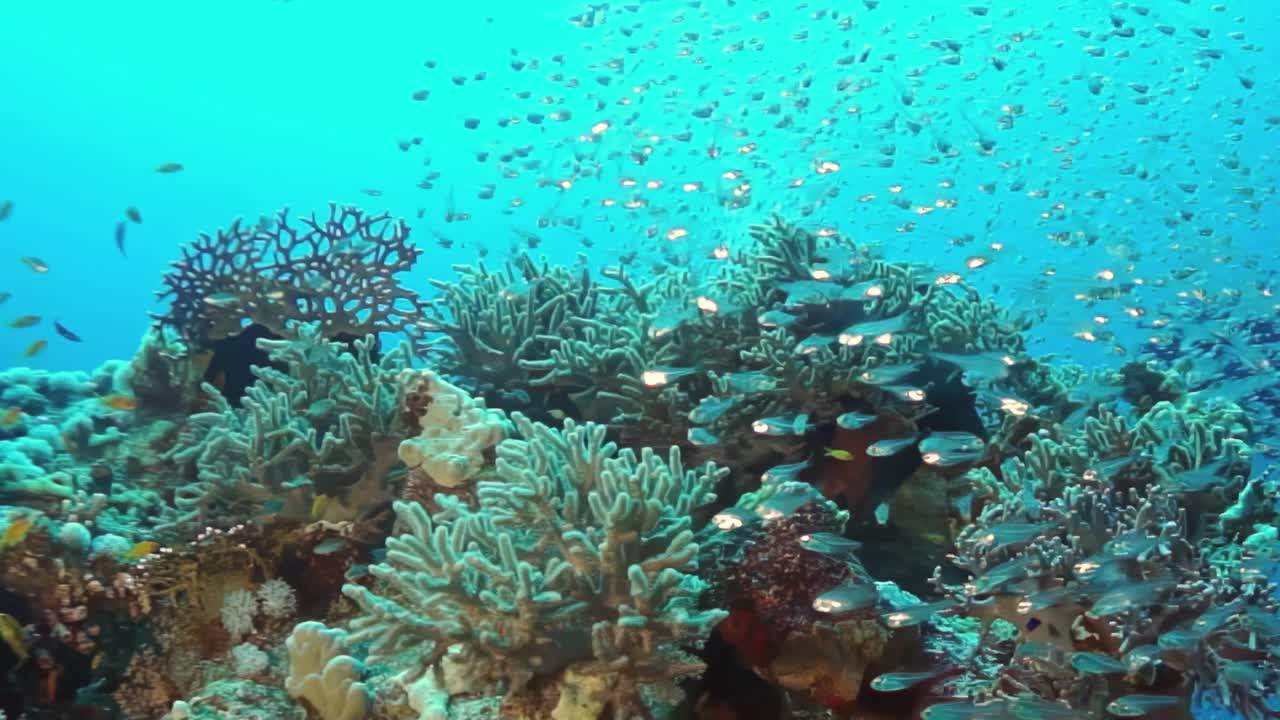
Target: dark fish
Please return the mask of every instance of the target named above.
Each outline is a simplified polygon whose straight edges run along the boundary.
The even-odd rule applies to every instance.
[[[0,204],[0,221],[4,221],[11,215],[13,207],[13,201],[7,200]]]
[[[134,207],[128,207],[125,212],[127,219],[136,224],[142,224],[142,219],[139,210]]]
[[[127,258],[127,254],[125,248],[126,226],[126,222],[117,222],[115,230],[115,244],[122,256]]]
[[[57,333],[64,338],[72,342],[82,342],[82,338],[67,328],[59,322],[55,320],[54,326]]]
[[[156,168],[156,172],[164,174],[170,174],[182,171],[184,167],[181,163],[169,162],[161,165]]]

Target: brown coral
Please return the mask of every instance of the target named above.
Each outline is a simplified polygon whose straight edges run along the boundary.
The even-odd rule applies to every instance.
[[[206,349],[215,341],[238,333],[246,323],[257,324],[280,336],[290,337],[298,323],[318,322],[324,337],[354,336],[401,331],[418,338],[417,322],[426,303],[396,280],[397,275],[412,268],[422,251],[408,242],[409,228],[403,220],[391,220],[388,214],[370,215],[354,207],[331,205],[327,219],[316,215],[291,220],[287,209],[279,211],[274,222],[245,227],[239,219],[212,235],[203,233],[183,249],[183,258],[173,264],[157,297],[170,300],[168,311],[153,316],[159,325],[171,327],[194,349]]]

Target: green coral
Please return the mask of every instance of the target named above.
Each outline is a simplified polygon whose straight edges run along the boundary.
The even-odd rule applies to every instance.
[[[431,648],[423,668],[435,666],[456,643],[518,695],[534,677],[552,677],[568,667],[578,674],[609,674],[609,705],[620,719],[639,707],[641,687],[697,671],[697,663],[677,652],[679,645],[699,643],[724,613],[696,609],[703,582],[697,578],[697,549],[689,513],[714,499],[710,490],[725,471],[709,463],[693,470],[685,467],[678,447],[664,457],[648,449],[636,452],[605,441],[605,426],[567,421],[560,431],[512,414],[518,437],[504,440],[497,448],[497,480],[483,480],[476,486],[477,508],[453,497],[436,497],[443,510],[433,515],[419,504],[399,502],[394,507],[406,533],[387,541],[387,561],[372,568],[379,590],[348,584],[343,590],[364,612],[352,622],[353,640],[370,640],[376,657],[415,647]]]

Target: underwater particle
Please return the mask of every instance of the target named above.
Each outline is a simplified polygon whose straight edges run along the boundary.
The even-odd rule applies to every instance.
[[[174,162],[167,162],[156,167],[155,171],[162,174],[173,174],[181,171],[185,168],[182,164]]]
[[[890,506],[888,500],[881,502],[874,511],[873,515],[877,524],[882,527],[888,524],[890,516]]]
[[[29,267],[33,271],[37,273],[47,273],[49,269],[49,265],[39,258],[32,256],[21,256],[20,261]]]
[[[720,443],[720,437],[704,427],[690,427],[687,432],[687,439],[690,444],[700,447],[714,446]]]
[[[5,291],[0,291],[0,305],[6,302],[12,297],[12,293]]]
[[[1093,675],[1120,673],[1124,673],[1129,670],[1124,663],[1108,655],[1094,652],[1076,652],[1071,656],[1070,663],[1073,668],[1082,674]]]
[[[772,436],[795,435],[802,435],[815,427],[812,423],[808,422],[809,417],[806,413],[793,416],[775,416],[756,420],[752,424],[752,430],[758,434]]]
[[[420,102],[428,99],[430,95],[430,91],[426,89],[421,89],[412,93],[411,100]]]
[[[839,615],[862,610],[874,605],[879,598],[878,588],[872,583],[862,583],[840,585],[819,595],[812,603],[812,607],[815,611],[826,614]]]
[[[941,672],[892,672],[879,675],[871,681],[870,686],[873,690],[881,692],[897,692],[909,689],[927,681],[942,676]]]
[[[834,557],[844,556],[855,552],[862,547],[862,543],[834,533],[826,532],[818,532],[801,535],[797,540],[798,544],[804,549],[821,554]]]
[[[26,358],[31,358],[35,357],[44,351],[48,345],[48,340],[40,339],[31,343],[24,351],[23,356]]]
[[[41,321],[41,317],[36,315],[22,315],[9,322],[9,328],[19,329],[31,327],[37,324]]]
[[[880,417],[877,415],[873,415],[856,412],[846,412],[836,418],[836,424],[841,428],[849,430],[857,430],[865,427],[876,421]]]
[[[1157,711],[1180,706],[1185,702],[1181,697],[1172,696],[1141,694],[1130,694],[1117,699],[1107,705],[1106,710],[1119,717],[1141,717]]]
[[[897,438],[888,438],[879,440],[867,447],[866,454],[871,457],[887,457],[895,455],[914,445],[917,441],[918,435],[913,432],[911,435]]]
[[[465,118],[463,124],[466,129],[472,130],[476,129],[479,125],[480,121],[478,118]]]

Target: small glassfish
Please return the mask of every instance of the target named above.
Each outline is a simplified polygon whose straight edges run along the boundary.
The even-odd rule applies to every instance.
[[[802,461],[774,466],[766,470],[762,475],[762,482],[769,483],[775,483],[796,480],[801,472],[808,468],[812,463],[812,459],[810,458]]]
[[[754,509],[755,513],[763,519],[769,521],[783,519],[792,515],[795,511],[814,500],[814,496],[810,487],[802,483],[790,483],[780,486],[774,494],[757,505]]]
[[[184,167],[182,164],[174,162],[167,162],[156,167],[156,172],[163,174],[170,174],[182,171]]]
[[[643,372],[641,376],[642,383],[648,387],[661,387],[698,372],[698,368],[690,367],[686,368],[665,366],[661,366]]]
[[[688,418],[690,422],[701,425],[713,423],[718,419],[739,400],[734,397],[718,397],[710,396],[702,399],[696,407],[689,411]]]
[[[1123,662],[1108,655],[1095,652],[1076,652],[1071,656],[1070,663],[1073,668],[1084,675],[1097,675],[1119,673],[1124,673],[1129,670]]]
[[[793,416],[777,416],[759,419],[752,423],[752,428],[755,433],[762,435],[774,436],[793,435],[802,435],[815,427],[812,423],[808,422],[809,417],[806,413]]]
[[[49,271],[49,266],[42,259],[32,256],[23,256],[19,259],[33,271],[37,273],[45,273]]]
[[[1106,707],[1107,711],[1119,717],[1142,717],[1155,712],[1184,705],[1188,702],[1186,698],[1175,696],[1140,694],[1130,694],[1117,699],[1109,703]]]
[[[9,328],[19,329],[31,327],[39,323],[41,320],[40,316],[34,315],[24,315],[12,320],[9,324]]]
[[[981,460],[985,455],[986,449],[985,442],[975,435],[965,432],[934,432],[919,442],[919,448],[924,463],[941,467],[948,467]]]
[[[870,384],[879,385],[897,382],[919,370],[919,363],[906,363],[895,365],[886,365],[866,370],[857,376],[860,381]]]
[[[830,556],[841,556],[856,552],[863,545],[859,542],[834,533],[823,532],[809,533],[800,536],[797,541],[802,548],[817,553]]]
[[[942,676],[942,672],[892,672],[879,675],[871,681],[870,688],[880,692],[897,692],[909,689],[929,680]]]
[[[989,352],[969,354],[958,354],[934,352],[932,356],[961,369],[966,383],[971,386],[989,384],[1007,378],[1011,367],[1017,362],[1011,354],[1000,352]]]
[[[857,323],[846,328],[838,335],[838,342],[843,345],[852,347],[860,345],[865,339],[870,339],[880,345],[887,345],[891,343],[893,335],[906,329],[908,324],[909,314],[905,312],[895,316],[879,320]]]
[[[721,442],[720,437],[704,427],[690,427],[687,432],[687,440],[692,445],[700,447],[705,447],[717,445]]]
[[[912,626],[928,621],[936,615],[954,608],[959,605],[956,601],[948,599],[937,602],[905,607],[881,615],[881,620],[890,628],[894,629]]]
[[[866,450],[867,455],[873,457],[887,457],[895,455],[914,445],[917,440],[917,435],[914,433],[908,436],[897,438],[888,438],[880,440],[868,446]]]
[[[767,311],[757,316],[757,321],[760,326],[765,329],[772,329],[782,327],[789,327],[797,321],[797,316],[780,309]]]
[[[821,594],[813,601],[812,606],[817,612],[836,615],[845,614],[872,607],[879,599],[878,590],[874,583],[865,583],[840,585]]]
[[[723,376],[732,392],[748,394],[759,392],[767,392],[775,389],[779,383],[777,379],[761,371],[750,371],[746,372],[727,373]]]
[[[849,430],[856,430],[867,426],[876,421],[880,417],[877,415],[872,415],[855,412],[848,412],[842,414],[836,418],[837,425],[841,428]]]

